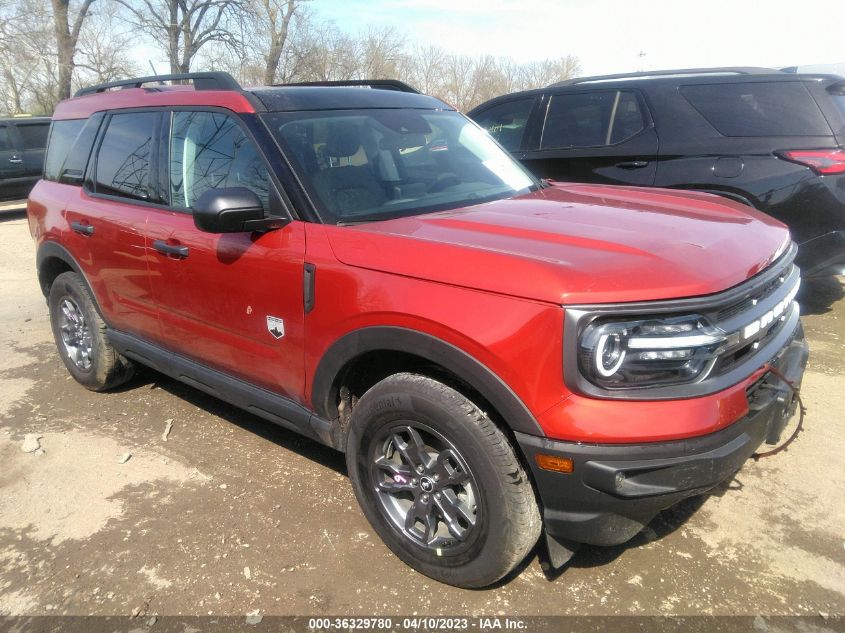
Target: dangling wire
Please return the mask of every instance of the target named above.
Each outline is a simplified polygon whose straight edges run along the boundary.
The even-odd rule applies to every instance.
[[[799,389],[795,387],[794,383],[787,378],[776,368],[768,364],[763,368],[770,372],[788,386],[794,398],[798,401],[799,413],[799,418],[795,429],[788,439],[778,446],[771,450],[762,453],[756,452],[751,456],[756,460],[774,455],[786,449],[797,437],[802,430],[804,418],[806,410],[800,397]]]

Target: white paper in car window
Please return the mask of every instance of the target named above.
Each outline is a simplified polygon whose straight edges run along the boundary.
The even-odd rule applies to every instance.
[[[509,155],[505,154],[501,148],[482,130],[468,123],[463,128],[459,136],[459,142],[479,158],[484,166],[514,190],[520,190],[530,187],[532,183],[530,179]]]

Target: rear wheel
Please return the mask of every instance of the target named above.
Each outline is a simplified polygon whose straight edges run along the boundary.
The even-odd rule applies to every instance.
[[[439,581],[462,587],[484,587],[502,578],[527,556],[540,535],[541,521],[532,486],[504,434],[475,404],[453,389],[428,377],[399,373],[380,382],[363,395],[353,411],[347,447],[347,465],[355,492],[367,518],[391,550],[411,567]]]
[[[68,370],[77,382],[94,391],[102,391],[118,386],[131,378],[134,372],[134,364],[118,354],[106,336],[106,326],[96,309],[90,291],[79,275],[73,272],[66,272],[59,275],[51,285],[48,299],[52,329],[59,354]]]

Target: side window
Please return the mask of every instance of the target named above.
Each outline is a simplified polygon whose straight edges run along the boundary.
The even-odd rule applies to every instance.
[[[62,167],[66,160],[77,136],[85,124],[85,119],[77,119],[75,120],[58,120],[53,122],[49,138],[44,170],[44,179],[58,181]]]
[[[642,111],[636,96],[633,92],[615,91],[586,93],[582,92],[554,95],[549,106],[541,142],[542,149],[604,146],[619,143],[632,137],[645,128],[645,123]]]
[[[743,137],[774,136],[830,136],[831,130],[813,98],[800,81],[784,82],[758,82],[691,85],[680,86],[680,93],[721,135]]]
[[[150,200],[150,164],[154,125],[160,113],[148,112],[114,114],[110,119],[97,155],[95,188],[97,192],[141,200]]]
[[[524,135],[526,126],[535,98],[525,98],[498,104],[475,116],[474,120],[481,126],[508,151],[516,151],[520,149]]]
[[[0,128],[0,151],[6,151],[14,149],[10,139],[8,127],[3,124]]]
[[[208,189],[230,187],[245,187],[256,193],[267,211],[269,206],[269,174],[257,150],[233,117],[225,114],[213,112],[191,112],[179,111],[173,113],[170,143],[170,159],[169,163],[171,207],[190,208],[201,194]]]
[[[637,96],[633,93],[619,91],[617,95],[614,115],[611,120],[611,127],[608,137],[609,145],[620,143],[631,138],[644,129],[645,121]]]
[[[22,142],[22,149],[27,150],[42,150],[46,147],[49,128],[49,123],[42,123],[36,124],[28,124],[18,125],[17,129]]]

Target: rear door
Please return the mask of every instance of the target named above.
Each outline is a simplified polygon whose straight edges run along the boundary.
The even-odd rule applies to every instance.
[[[13,125],[6,123],[0,123],[0,200],[14,200],[26,197],[26,189],[24,176],[23,159],[17,145],[17,138],[15,134]]]
[[[147,216],[152,205],[159,201],[150,176],[157,168],[154,146],[161,125],[162,111],[121,111],[107,116],[100,129],[93,160],[90,161],[84,187],[74,187],[75,196],[69,199],[64,213],[74,240],[85,242],[77,251],[86,253],[86,259],[78,261],[92,286],[109,326],[156,341],[159,334],[156,306],[152,298],[147,265],[148,256],[144,234]],[[61,178],[72,180],[75,174],[65,171]]]
[[[636,90],[592,89],[579,89],[574,91],[552,93],[545,98],[545,115],[540,133],[531,147],[517,155],[531,171],[541,177],[564,181],[640,185],[649,186],[655,181],[658,138],[643,97]]]
[[[15,125],[19,142],[20,157],[22,158],[23,174],[25,181],[24,186],[27,195],[42,174],[44,163],[44,156],[46,148],[50,123],[44,119],[39,121],[21,121]]]
[[[212,367],[300,402],[304,384],[303,355],[303,288],[305,237],[303,222],[293,221],[283,228],[267,232],[215,234],[201,232],[194,224],[190,206],[208,189],[241,186],[254,191],[263,202],[267,214],[283,214],[280,197],[265,159],[238,117],[219,110],[176,110],[170,114],[170,133],[163,136],[162,157],[168,167],[162,172],[169,206],[152,210],[147,235],[153,250],[150,265],[153,291],[160,309],[161,336],[168,349]]]

